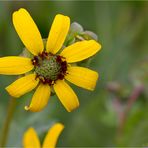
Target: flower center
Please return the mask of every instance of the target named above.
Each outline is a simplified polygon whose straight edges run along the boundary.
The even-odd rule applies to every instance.
[[[37,75],[37,76],[40,80],[42,83],[46,84],[46,83],[50,85],[54,84],[56,80],[61,79],[59,80],[63,79],[66,73],[67,69],[67,63],[64,58],[58,55],[54,55],[51,53],[42,52],[42,54],[37,55],[39,56],[34,56],[34,59],[33,57],[32,62],[34,66],[34,70]]]

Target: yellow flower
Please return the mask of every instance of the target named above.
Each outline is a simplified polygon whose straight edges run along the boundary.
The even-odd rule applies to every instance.
[[[78,99],[76,95],[72,89],[65,81],[65,79],[74,84],[80,87],[90,90],[94,90],[98,77],[98,73],[89,69],[73,65],[73,63],[81,61],[90,57],[97,53],[100,50],[101,46],[100,44],[93,40],[85,41],[80,41],[73,44],[69,46],[64,48],[63,44],[68,33],[70,25],[70,21],[69,17],[59,14],[55,16],[45,47],[41,36],[36,25],[30,15],[25,9],[22,8],[17,11],[13,13],[13,23],[16,30],[20,38],[24,44],[27,49],[32,53],[32,58],[11,56],[5,57],[0,58],[0,74],[15,75],[28,73],[25,76],[20,78],[7,87],[5,88],[11,96],[15,97],[19,97],[32,90],[36,87],[38,87],[34,94],[30,105],[25,107],[25,109],[35,112],[42,110],[47,104],[50,97],[51,91],[54,90],[61,102],[64,106],[69,112],[78,107],[79,103]],[[60,49],[63,49],[62,52],[58,53]],[[32,73],[28,72],[31,71]]]
[[[29,128],[25,133],[23,139],[23,144],[24,148],[42,148],[40,147],[45,148],[54,148],[56,146],[57,140],[60,134],[64,128],[64,127],[61,123],[57,123],[53,125],[49,130],[43,142],[43,145],[41,146],[39,139],[35,130],[33,129],[35,128]]]

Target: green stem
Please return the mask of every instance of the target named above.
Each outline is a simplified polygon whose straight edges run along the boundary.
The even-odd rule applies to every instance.
[[[3,125],[1,138],[0,143],[0,147],[5,147],[7,140],[8,135],[10,126],[14,112],[16,104],[16,99],[15,98],[11,98],[9,103],[8,110],[6,117],[6,118]]]

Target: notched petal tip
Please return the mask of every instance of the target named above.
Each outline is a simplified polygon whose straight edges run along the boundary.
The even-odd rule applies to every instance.
[[[19,9],[13,12],[12,17],[13,23],[15,18],[18,14],[19,16],[19,13],[26,12],[24,13],[28,13],[26,9],[22,8]]]
[[[25,11],[27,10],[23,8],[19,8],[19,9],[13,12],[13,14],[21,11]]]

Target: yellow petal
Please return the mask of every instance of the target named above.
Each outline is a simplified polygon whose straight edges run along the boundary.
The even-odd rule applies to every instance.
[[[50,97],[51,89],[50,91],[50,86],[47,84],[43,84],[41,83],[35,92],[32,99],[31,103],[29,107],[27,106],[25,106],[25,109],[28,110],[35,112],[41,111],[48,103],[48,101]]]
[[[42,38],[38,29],[35,23],[30,15],[25,9],[22,8],[17,11],[13,13],[13,23],[16,30],[16,31],[24,44],[26,47],[32,54],[37,55],[42,52],[44,48]]]
[[[66,79],[72,83],[83,88],[90,90],[94,90],[94,88],[95,88],[98,77],[98,73],[87,68],[80,67],[74,66],[68,68],[68,73],[65,77],[65,79]]]
[[[60,134],[64,128],[64,124],[63,126],[61,123],[57,123],[53,125],[49,130],[47,134],[43,143],[43,148],[55,148],[56,146],[57,141]]]
[[[69,30],[70,24],[70,20],[68,16],[64,16],[64,15],[59,14],[57,15],[56,15],[54,20],[50,31],[49,34],[46,47],[47,52],[57,53],[62,46],[64,42],[66,37]]]
[[[70,63],[81,61],[90,57],[97,53],[101,48],[101,45],[95,41],[94,40],[90,40],[88,41],[81,41],[73,44],[67,47],[62,51],[60,55],[64,57],[65,57],[67,62]]]
[[[24,134],[23,141],[23,147],[26,148],[41,148],[39,139],[36,132],[33,128],[29,128]]]
[[[21,57],[14,56],[10,56],[8,57],[4,57],[0,58],[0,74],[13,75],[23,74],[33,69],[34,66],[32,65],[31,60],[32,59]]]
[[[34,74],[30,74],[26,76],[25,76],[21,78],[20,78],[11,84],[7,87],[6,88],[6,89],[10,95],[17,98],[34,89],[37,85],[39,81],[40,80],[36,79],[36,75]]]
[[[56,84],[54,84],[54,89],[57,95],[61,102],[67,110],[69,112],[70,112],[79,106],[79,102],[77,97],[76,95],[70,86],[65,82],[63,81],[65,80],[60,80],[56,81]]]

